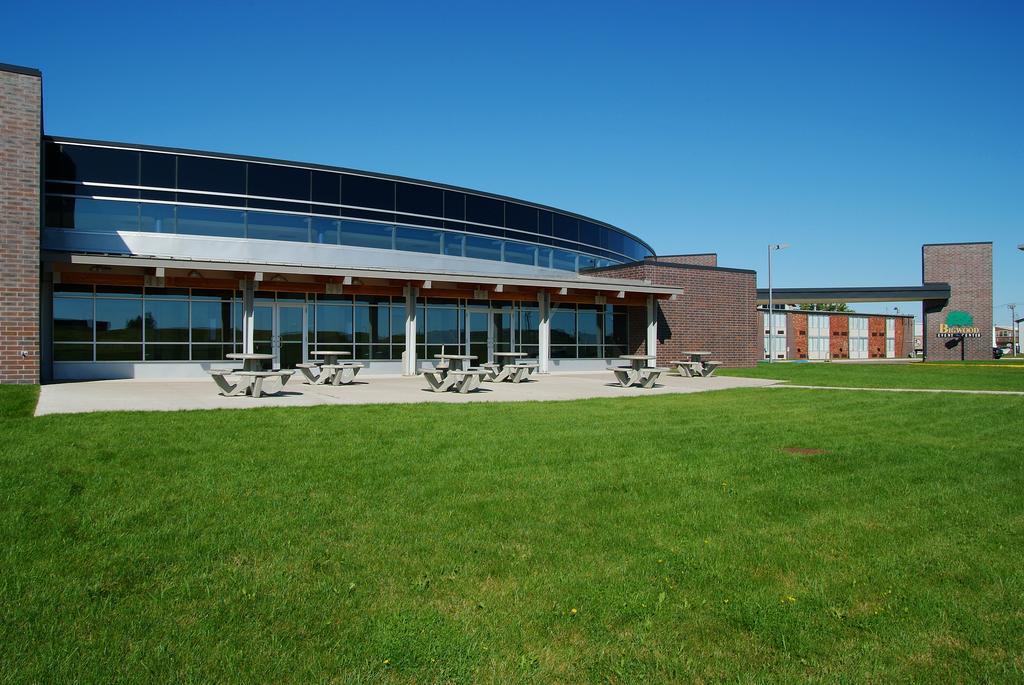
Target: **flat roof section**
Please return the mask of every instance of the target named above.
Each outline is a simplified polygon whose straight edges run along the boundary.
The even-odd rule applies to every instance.
[[[916,302],[926,300],[949,300],[951,289],[948,283],[927,283],[917,286],[848,287],[812,288],[772,288],[773,303],[780,304],[830,303],[846,302],[888,302],[907,301]],[[757,304],[768,304],[768,288],[758,288],[757,293]]]

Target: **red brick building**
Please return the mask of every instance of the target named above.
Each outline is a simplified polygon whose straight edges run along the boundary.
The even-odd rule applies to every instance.
[[[777,309],[773,318],[775,346],[773,360],[806,360],[889,359],[913,357],[914,352],[914,315],[885,315],[784,309]],[[765,307],[758,312],[763,336],[762,357],[768,360],[769,338],[768,312]]]

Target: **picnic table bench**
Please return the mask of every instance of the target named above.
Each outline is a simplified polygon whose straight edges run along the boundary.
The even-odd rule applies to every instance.
[[[712,376],[717,368],[723,365],[721,362],[711,360],[703,362],[689,360],[691,361],[670,361],[670,365],[680,376],[689,377],[702,377],[707,378]]]
[[[250,395],[258,400],[263,394],[263,382],[269,378],[280,378],[282,389],[295,370],[265,371],[242,370],[232,369],[209,369],[208,372],[225,396],[231,396]],[[239,380],[233,383],[227,378],[231,376],[237,376]]]
[[[462,394],[477,390],[482,380],[488,373],[487,369],[477,368],[468,368],[470,369],[434,370],[423,371],[423,374],[427,381],[430,389],[434,392],[444,392],[453,389]]]
[[[670,369],[659,367],[647,367],[635,368],[632,366],[610,366],[606,369],[613,371],[614,374],[621,387],[628,387],[633,385],[637,385],[642,388],[647,389],[653,388],[661,374],[666,372]]]
[[[313,357],[325,357],[323,362],[302,363],[294,365],[302,373],[310,384],[321,385],[333,382],[335,374],[335,370],[325,373],[326,369],[339,365],[339,356],[351,356],[351,352],[347,350],[321,348],[308,353]],[[351,382],[351,378],[345,382]]]
[[[488,382],[499,382],[508,381],[514,383],[518,383],[525,379],[540,367],[538,363],[526,360],[518,359],[514,361],[505,361],[504,357],[522,357],[527,353],[495,353],[495,356],[501,358],[499,362],[482,363],[481,368],[488,372],[484,379]]]
[[[340,362],[333,364],[327,364],[323,365],[321,375],[323,377],[328,377],[330,382],[334,385],[350,384],[358,373],[360,369],[364,368],[364,364],[360,362]]]
[[[647,362],[657,359],[652,355],[623,355],[619,358],[630,362],[629,366],[623,365],[606,367],[613,372],[621,387],[628,387],[632,385],[638,385],[642,388],[647,389],[653,388],[659,376],[669,370],[665,368],[644,366]]]

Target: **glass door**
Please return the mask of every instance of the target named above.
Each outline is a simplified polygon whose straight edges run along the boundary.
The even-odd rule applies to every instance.
[[[259,354],[274,354],[275,341],[274,336],[275,304],[257,304],[254,308],[253,339],[253,352]]]
[[[306,310],[305,305],[274,303],[272,304],[258,304],[254,306],[253,349],[255,353],[273,355],[273,369],[292,369],[306,358],[307,339]]]
[[[306,310],[305,305],[295,305],[277,304],[277,333],[277,349],[275,353],[275,368],[286,369],[294,369],[296,365],[303,362],[306,356],[306,334],[307,328],[305,320]]]
[[[491,325],[491,318],[489,310],[480,308],[468,308],[466,315],[466,342],[469,355],[476,356],[476,360],[471,360],[471,365],[478,366],[486,362],[490,361],[493,348]]]

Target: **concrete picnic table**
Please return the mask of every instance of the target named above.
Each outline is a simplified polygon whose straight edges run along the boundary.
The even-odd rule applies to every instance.
[[[707,351],[682,351],[681,355],[687,357],[688,361],[671,361],[670,366],[676,369],[679,375],[686,377],[710,377],[721,363],[710,361],[704,361],[713,354]]]
[[[630,361],[632,369],[637,371],[644,367],[648,361],[656,359],[656,356],[650,355],[622,355],[618,358],[625,360]]]
[[[474,355],[447,354],[443,353],[433,356],[443,362],[447,361],[451,363],[445,366],[439,365],[433,370],[426,370],[422,372],[428,383],[429,389],[435,392],[442,392],[453,390],[463,394],[476,390],[480,385],[482,378],[487,375],[488,371],[484,369],[465,368],[463,365],[478,358]]]
[[[645,366],[648,361],[656,359],[655,355],[621,355],[619,358],[630,362],[630,366],[608,367],[614,374],[621,387],[627,387],[633,385],[637,385],[646,389],[654,388],[656,379],[666,370]]]
[[[485,379],[489,382],[499,382],[508,381],[514,383],[518,383],[526,379],[529,374],[536,370],[536,363],[527,363],[519,360],[527,356],[526,352],[505,351],[503,352],[494,352],[493,355],[497,361],[493,363],[480,365],[489,372]]]
[[[273,361],[273,354],[249,353],[230,353],[226,355],[227,359],[236,360],[241,360],[243,363],[243,371],[259,371],[263,370],[263,361]]]
[[[507,352],[494,352],[493,355],[497,360],[498,364],[502,367],[511,362],[509,360],[515,360],[519,358],[527,356],[527,353],[523,352],[514,352],[511,351]]]
[[[278,378],[283,386],[294,372],[293,370],[270,371],[263,369],[263,362],[272,361],[274,357],[270,354],[250,353],[230,353],[225,356],[231,360],[239,360],[243,362],[243,367],[241,371],[230,369],[210,369],[209,373],[226,396],[242,394],[258,398],[263,394],[262,388],[264,380],[271,377]],[[228,380],[228,376],[237,376],[241,379],[233,384]]]
[[[323,363],[326,365],[332,365],[337,364],[340,356],[351,356],[351,352],[346,350],[323,348],[318,348],[318,349],[309,353],[313,357],[324,357],[325,359]]]
[[[321,368],[317,376],[312,372],[317,368],[317,364],[300,364],[296,365],[311,384],[318,385],[324,385],[335,380],[338,371],[339,357],[344,356],[351,356],[351,352],[347,350],[326,348],[321,347],[309,353],[311,357],[324,357],[324,361],[319,363]]]
[[[464,365],[470,361],[478,358],[474,355],[469,355],[449,354],[443,353],[441,354],[435,354],[434,358],[443,361],[449,361],[450,363],[447,370],[456,371],[464,370]]]

